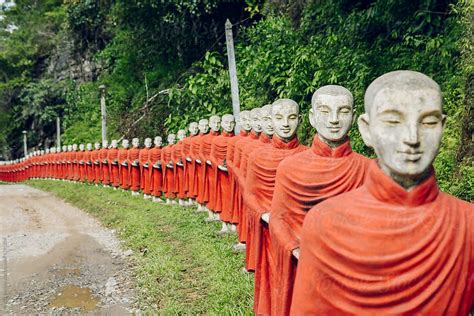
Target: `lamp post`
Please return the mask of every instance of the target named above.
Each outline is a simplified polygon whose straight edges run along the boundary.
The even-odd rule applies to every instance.
[[[27,155],[27,131],[25,130],[22,131],[23,136],[24,148],[24,157],[28,156]]]
[[[101,92],[101,97],[100,102],[101,108],[101,112],[102,132],[102,143],[106,141],[107,140],[106,123],[106,101],[105,103],[106,86],[104,85],[100,85],[99,88]]]

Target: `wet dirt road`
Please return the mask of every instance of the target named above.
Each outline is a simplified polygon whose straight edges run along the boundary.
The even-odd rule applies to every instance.
[[[91,216],[51,195],[24,185],[0,185],[0,314],[25,314],[52,313],[56,314],[85,313],[117,315],[128,314],[133,311],[133,294],[128,253],[121,250],[119,242],[112,231],[104,228]]]

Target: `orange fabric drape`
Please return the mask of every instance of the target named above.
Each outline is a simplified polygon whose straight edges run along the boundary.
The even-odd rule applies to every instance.
[[[93,152],[92,150],[91,158],[93,166],[93,180],[95,184],[99,184],[101,181],[101,169],[99,160],[99,156],[100,150],[94,150]]]
[[[103,185],[109,185],[110,183],[111,175],[110,177],[109,165],[110,161],[108,159],[108,149],[106,148],[102,148],[99,152],[99,157],[98,155],[99,160],[99,164],[101,172],[101,181]]]
[[[78,180],[82,182],[85,182],[86,180],[86,163],[85,165],[86,152],[82,151],[81,151],[76,154],[77,163],[78,167]]]
[[[214,138],[211,148],[210,158],[215,176],[211,184],[209,184],[213,187],[214,197],[210,197],[214,199],[213,209],[215,212],[220,213],[220,219],[225,222],[231,222],[231,207],[230,200],[231,196],[230,177],[228,172],[220,170],[217,166],[224,166],[226,163],[226,158],[230,140],[234,138],[234,133],[228,133],[224,131],[222,134]]]
[[[163,179],[162,168],[164,166],[158,166],[156,163],[161,162],[162,154],[162,147],[155,147],[150,150],[150,164],[151,162],[150,169],[150,186],[151,194],[155,197],[160,197],[162,194],[162,183]]]
[[[378,315],[398,314],[409,315],[468,315],[473,303],[474,283],[474,205],[438,191],[433,169],[431,176],[408,192],[391,179],[378,166],[374,160],[370,166],[366,182],[361,188],[326,201],[313,208],[305,220],[302,234],[300,259],[293,298],[292,315],[347,315],[351,314]]]
[[[144,147],[146,148],[141,149],[139,153],[140,175],[140,188],[143,192],[144,194],[149,195],[151,194],[151,185],[150,180],[151,176],[150,169],[152,166],[151,159],[151,150],[152,149]]]
[[[201,177],[201,170],[202,162],[200,163],[197,162],[196,159],[200,159],[199,155],[202,138],[205,135],[200,134],[192,137],[191,142],[190,154],[192,160],[190,178],[189,194],[188,195],[193,198],[197,198],[199,191],[199,185]]]
[[[247,220],[246,247],[246,270],[255,270],[257,253],[260,252],[261,235],[263,231],[263,227],[260,220],[262,215],[267,212],[270,212],[277,168],[279,164],[283,159],[308,149],[306,146],[300,144],[296,137],[288,142],[284,142],[278,136],[274,136],[271,143],[265,146],[260,147],[249,155],[247,166],[247,174],[245,179],[244,204],[244,216]]]
[[[183,145],[184,139],[173,146],[172,152],[171,154],[171,158],[173,162],[174,172],[174,187],[173,191],[178,199],[184,199],[187,197],[185,189],[185,183],[184,162],[182,158],[183,156]]]
[[[120,170],[118,158],[118,154],[119,150],[116,148],[112,148],[108,150],[108,154],[107,159],[109,167],[109,171],[110,179],[112,186],[116,188],[120,186]]]
[[[214,173],[211,172],[213,171],[212,166],[207,164],[207,160],[210,160],[210,156],[212,144],[213,139],[219,135],[219,132],[211,131],[211,132],[203,136],[201,140],[201,144],[200,148],[199,155],[201,162],[201,174],[199,186],[199,191],[197,199],[197,202],[201,204],[205,204],[212,209],[213,205],[208,203],[211,201],[211,196],[215,196],[215,192],[210,192],[211,186],[210,188],[210,183],[214,178]]]
[[[118,158],[120,177],[120,187],[125,190],[128,190],[130,186],[130,176],[129,167],[130,163],[129,158],[129,149],[122,148],[118,150]]]
[[[186,193],[186,197],[190,197],[189,193],[190,183],[191,174],[192,162],[188,160],[191,158],[191,141],[194,136],[191,135],[182,140],[182,156],[181,158],[183,162],[184,168],[184,190]]]
[[[288,314],[291,304],[291,299],[296,269],[296,261],[292,255],[292,250],[298,247],[301,229],[305,215],[312,206],[326,199],[357,188],[363,183],[369,159],[352,151],[349,141],[335,148],[330,147],[319,139],[319,135],[315,135],[311,149],[283,161],[278,168],[273,199],[271,209],[270,227],[271,245],[271,257],[263,260],[274,260],[269,264],[273,269],[270,280],[272,315]]]
[[[171,144],[164,147],[162,151],[163,185],[163,191],[167,199],[168,198],[175,198],[174,187],[174,171],[172,159],[172,152],[174,145]]]
[[[128,154],[129,166],[130,189],[135,192],[140,190],[140,170],[139,159],[140,149],[134,147],[130,149]]]
[[[84,162],[86,178],[87,182],[92,182],[93,180],[93,175],[92,156],[92,151],[87,150],[84,155]]]

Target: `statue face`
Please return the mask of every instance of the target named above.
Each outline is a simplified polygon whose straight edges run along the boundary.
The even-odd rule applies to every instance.
[[[133,138],[132,141],[132,146],[135,148],[139,147],[139,139],[137,138]]]
[[[146,138],[144,142],[144,144],[146,148],[150,148],[152,144],[152,139],[150,138]]]
[[[346,95],[328,95],[322,94],[317,96],[312,105],[312,109],[310,111],[310,122],[313,127],[316,128],[318,135],[327,142],[337,142],[345,138],[352,124],[353,117],[352,102]]]
[[[414,90],[405,90],[393,88],[383,88],[375,95],[370,112],[363,115],[359,120],[359,127],[365,143],[374,149],[379,159],[379,165],[388,175],[415,178],[428,170],[437,154],[441,141],[444,125],[444,117],[442,113],[442,100],[439,92],[429,88]]]
[[[72,146],[72,150],[75,151],[77,151],[78,147],[78,145],[77,144],[73,144]]]
[[[95,145],[94,144],[96,150],[99,150],[101,145],[99,144],[101,143],[96,142]]]
[[[190,123],[189,127],[189,131],[191,135],[195,135],[198,134],[199,130],[198,124],[195,122],[191,122],[193,123]]]
[[[118,147],[118,143],[117,140],[112,140],[112,143],[111,144],[112,148],[117,148]]]
[[[229,115],[225,115],[222,119],[222,127],[225,132],[230,133],[234,130],[235,125],[235,121],[233,116]]]
[[[186,136],[186,132],[183,130],[179,130],[177,134],[177,136],[179,140],[183,140]]]
[[[62,150],[63,152],[67,151],[68,147],[64,145],[63,147],[62,145]]]
[[[70,153],[73,149],[73,146],[72,145],[68,145],[67,148],[67,149]]]
[[[89,143],[87,145],[87,150],[90,150],[88,151],[92,150],[92,145],[93,144]]]
[[[288,103],[277,104],[273,105],[272,112],[272,118],[273,124],[275,128],[275,132],[280,139],[287,140],[291,140],[294,136],[296,132],[298,126],[299,120],[299,109],[297,104],[288,102]]]
[[[103,141],[102,144],[103,149],[104,148],[108,148],[108,144],[109,146],[108,141]]]
[[[240,115],[240,124],[243,130],[248,131],[250,131],[252,128],[250,116],[249,112],[242,112]]]
[[[213,116],[210,118],[210,122],[209,124],[212,131],[216,132],[220,131],[221,124],[221,120],[219,116]]]
[[[85,145],[84,144],[80,144],[79,146],[79,150],[82,151],[84,151],[85,147]]]
[[[125,139],[122,141],[122,146],[124,149],[128,149],[129,145],[129,141]]]
[[[160,147],[162,144],[162,138],[160,136],[156,136],[154,139],[154,143],[156,147]]]
[[[209,122],[206,120],[201,120],[199,123],[199,129],[200,133],[204,134],[208,133],[209,129]]]
[[[271,136],[274,134],[274,126],[272,121],[271,110],[271,106],[267,107],[262,108],[261,114],[261,118],[260,123],[261,121],[262,130],[266,135]]]
[[[168,144],[175,144],[176,139],[176,135],[174,134],[169,134],[167,138]]]
[[[255,113],[251,113],[251,127],[253,131],[259,133],[262,131],[262,127],[260,113],[254,112]]]

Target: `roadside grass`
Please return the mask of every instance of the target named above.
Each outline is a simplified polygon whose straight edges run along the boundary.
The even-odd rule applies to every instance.
[[[216,234],[221,227],[218,223],[205,223],[206,213],[195,213],[195,209],[154,203],[141,197],[131,196],[130,192],[115,191],[110,188],[96,187],[92,185],[42,180],[30,180],[25,183],[36,188],[48,191],[96,217],[107,227],[116,230],[125,247],[133,250],[138,304],[142,311],[153,313],[178,314],[247,315],[252,314],[253,296],[253,274],[243,273],[244,255],[232,253],[232,245],[238,241],[235,235],[221,237]]]

